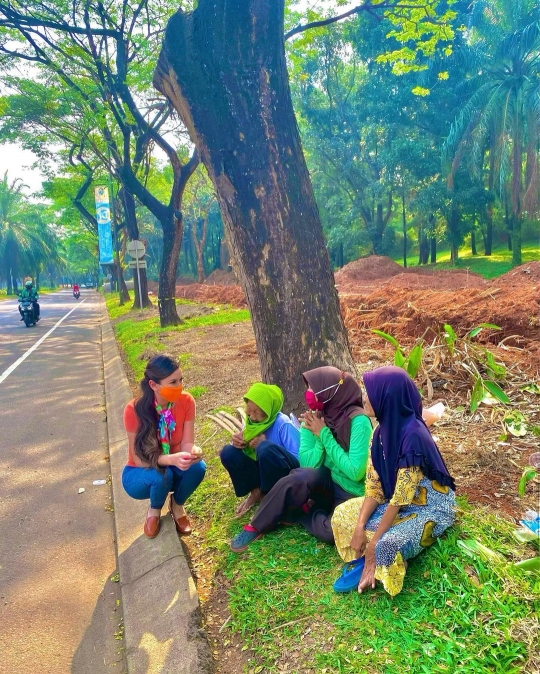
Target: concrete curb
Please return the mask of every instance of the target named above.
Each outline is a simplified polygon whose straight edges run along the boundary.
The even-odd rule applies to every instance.
[[[201,626],[201,615],[197,591],[181,544],[171,518],[162,516],[161,531],[155,539],[149,539],[141,533],[148,503],[131,499],[123,490],[121,478],[126,458],[126,438],[123,423],[123,409],[132,396],[109,318],[105,312],[102,322],[102,346],[108,435],[118,563],[125,631],[126,660],[129,674],[145,674],[152,671],[161,674],[203,674],[213,670],[211,651],[205,633]]]

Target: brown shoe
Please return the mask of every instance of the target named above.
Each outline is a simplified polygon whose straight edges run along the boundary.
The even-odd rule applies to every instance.
[[[169,505],[169,511],[174,522],[177,530],[181,535],[188,535],[192,533],[190,521],[187,515],[185,514],[178,518],[175,518],[172,508],[172,502],[173,498],[171,494]]]
[[[160,518],[155,516],[147,516],[145,521],[144,528],[144,534],[148,537],[152,539],[156,537],[159,532],[160,528]]]

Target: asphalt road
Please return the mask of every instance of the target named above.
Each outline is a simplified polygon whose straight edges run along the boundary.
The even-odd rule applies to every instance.
[[[0,674],[124,674],[121,641],[115,639],[121,617],[118,586],[110,580],[116,567],[110,485],[93,486],[92,481],[109,477],[100,329],[103,301],[94,290],[83,291],[77,302],[67,290],[40,298],[42,321],[30,329],[20,322],[16,301],[0,301]]]

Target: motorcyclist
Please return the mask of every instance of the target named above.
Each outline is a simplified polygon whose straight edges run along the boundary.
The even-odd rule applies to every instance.
[[[21,315],[21,320],[23,320],[23,316],[22,312],[21,303],[25,301],[29,301],[32,302],[33,307],[37,322],[40,320],[40,306],[38,302],[39,296],[36,290],[33,285],[33,280],[27,280],[24,287],[21,291],[18,298],[19,304],[19,311]]]
[[[80,294],[79,286],[78,284],[74,284],[73,287],[73,295],[75,296]]]

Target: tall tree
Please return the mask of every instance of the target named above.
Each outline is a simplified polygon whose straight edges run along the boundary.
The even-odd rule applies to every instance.
[[[68,114],[85,118],[79,126],[79,144],[91,149],[101,164],[109,165],[126,190],[152,212],[162,227],[164,241],[161,265],[158,302],[162,326],[176,324],[179,320],[175,305],[175,281],[183,228],[181,204],[186,183],[199,162],[196,151],[189,160],[177,126],[171,121],[170,109],[165,101],[149,97],[148,93],[152,62],[160,40],[160,26],[172,12],[172,3],[151,3],[147,0],[115,0],[111,3],[59,0],[44,0],[32,5],[20,0],[0,1],[0,29],[4,34],[0,42],[0,54],[36,64],[38,72],[49,86],[68,89],[77,106],[71,107]],[[147,189],[146,178],[149,152],[156,146],[161,149],[170,163],[174,177],[168,200],[163,202]],[[132,211],[128,204],[127,213]]]
[[[469,30],[472,59],[470,79],[463,85],[469,93],[468,101],[454,123],[445,147],[446,156],[454,162],[449,179],[466,156],[478,175],[482,171],[486,148],[489,148],[490,171],[497,171],[499,196],[508,207],[512,240],[512,261],[514,265],[521,264],[521,230],[525,215],[532,218],[538,211],[540,188],[539,148],[540,127],[540,9],[536,0],[476,0]]]
[[[263,378],[283,386],[290,401],[299,402],[303,389],[301,368],[330,362],[344,369],[354,370],[315,200],[304,159],[291,101],[284,48],[284,0],[269,3],[256,0],[200,0],[194,12],[179,10],[169,22],[154,81],[158,89],[168,96],[186,125],[215,186],[227,233],[238,264],[238,272],[251,310]],[[354,11],[384,12],[390,7],[414,16],[408,28],[436,17],[435,4],[412,2],[367,3]],[[411,31],[407,39],[422,41],[426,49],[438,42],[437,29],[430,34]],[[306,24],[289,31],[289,36],[307,29]],[[321,22],[329,25],[331,17]]]

